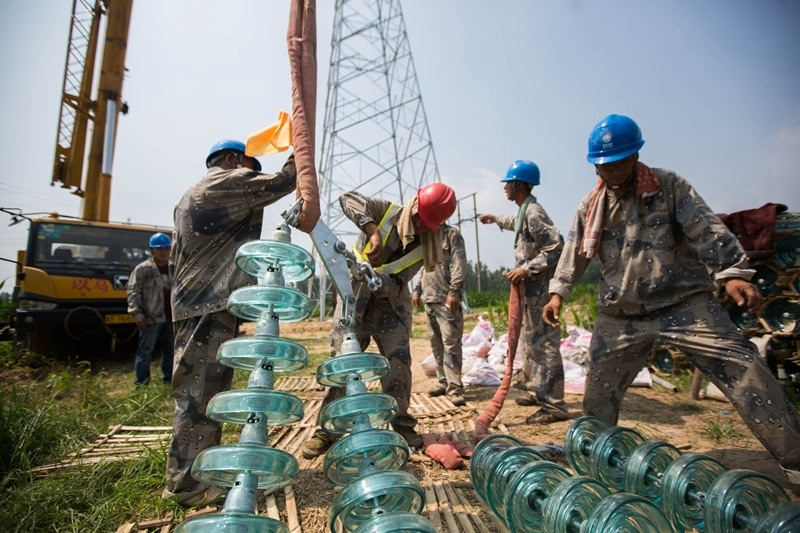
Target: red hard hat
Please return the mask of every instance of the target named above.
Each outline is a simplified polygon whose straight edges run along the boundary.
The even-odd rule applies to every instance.
[[[453,189],[442,183],[437,182],[426,186],[419,190],[417,194],[418,204],[417,203],[418,214],[423,223],[432,231],[436,231],[440,229],[446,220],[455,212],[457,201]]]

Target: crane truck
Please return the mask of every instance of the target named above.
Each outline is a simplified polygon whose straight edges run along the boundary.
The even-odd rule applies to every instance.
[[[78,342],[81,350],[88,350],[95,346],[115,350],[117,343],[135,341],[137,331],[133,319],[127,312],[127,282],[132,269],[149,256],[148,239],[155,232],[172,233],[171,229],[109,222],[111,168],[119,114],[127,114],[127,105],[121,98],[128,34],[133,0],[73,0],[60,112],[51,185],[59,185],[82,198],[80,217],[70,218],[53,213],[47,217],[30,218],[27,248],[18,252],[10,329],[17,354],[23,350],[49,355]],[[92,95],[97,68],[96,60],[102,56],[94,99]]]

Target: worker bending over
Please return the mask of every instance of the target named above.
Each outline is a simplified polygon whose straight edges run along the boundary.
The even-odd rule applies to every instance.
[[[409,339],[411,324],[411,299],[408,285],[415,274],[424,266],[427,272],[432,272],[442,261],[442,226],[455,210],[456,202],[454,191],[444,184],[435,183],[422,188],[404,207],[379,198],[368,197],[356,192],[345,192],[339,199],[343,213],[362,231],[356,243],[356,249],[376,270],[382,281],[382,286],[374,292],[367,287],[366,281],[352,280],[352,286],[355,297],[355,326],[350,329],[358,340],[362,350],[366,350],[371,338],[375,340],[380,353],[389,361],[389,373],[381,380],[383,392],[392,396],[398,403],[398,414],[392,423],[393,428],[413,448],[421,448],[422,440],[415,430],[417,420],[408,413],[412,382],[411,359]],[[302,451],[304,457],[310,459],[325,453],[333,442],[332,436],[320,428],[304,444]],[[342,301],[338,300],[333,322],[331,357],[340,354],[345,329],[339,322],[342,312]],[[326,392],[320,411],[328,404],[344,395],[345,388],[333,387]]]

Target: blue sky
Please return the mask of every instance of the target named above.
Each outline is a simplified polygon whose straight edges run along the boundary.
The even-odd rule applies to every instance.
[[[533,191],[563,234],[567,233],[579,201],[595,182],[593,168],[585,161],[586,141],[593,125],[609,113],[627,114],[639,122],[646,140],[640,159],[649,165],[670,168],[687,177],[715,212],[728,213],[779,201],[800,212],[800,2],[792,0],[671,0],[547,1],[406,0],[403,11],[442,180],[456,188],[459,198],[477,192],[479,213],[514,214],[515,206],[505,200],[499,180],[515,159],[532,159],[542,169],[542,184]],[[288,1],[135,0],[123,94],[131,112],[121,119],[117,138],[111,208],[111,219],[170,226],[173,207],[185,190],[204,174],[204,160],[210,146],[220,138],[243,137],[273,121],[279,109],[290,109],[290,86],[285,38],[288,15]],[[0,134],[0,205],[29,212],[54,211],[76,216],[81,209],[77,198],[50,184],[71,2],[51,0],[8,0],[0,3],[0,115],[5,119]],[[323,122],[334,1],[318,0],[318,130]],[[513,236],[492,226],[480,226],[481,259],[492,269],[513,264]],[[26,242],[27,225],[19,224],[0,233],[0,257],[11,259]],[[475,230],[471,222],[463,228],[470,259],[475,260]],[[268,209],[264,218],[268,231],[289,199]],[[266,171],[279,169],[283,154],[260,159]],[[1,262],[0,280],[13,276],[13,265]],[[296,236],[296,243],[310,248],[309,240]],[[471,214],[471,198],[461,211]]]

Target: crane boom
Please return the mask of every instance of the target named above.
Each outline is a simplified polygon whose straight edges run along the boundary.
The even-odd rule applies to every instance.
[[[109,218],[112,161],[117,119],[122,110],[121,95],[125,66],[125,59],[133,0],[73,0],[73,6],[66,62],[52,183],[60,182],[63,188],[75,188],[73,192],[83,198],[81,219],[107,222]],[[105,40],[102,49],[103,54],[96,99],[91,98],[101,21],[104,15],[106,19]],[[83,172],[89,120],[93,123],[93,128],[85,177]]]

